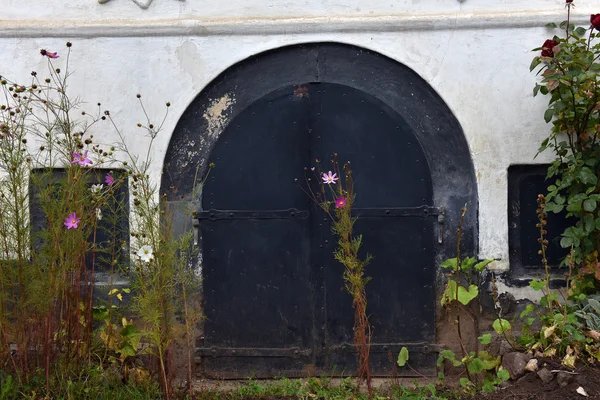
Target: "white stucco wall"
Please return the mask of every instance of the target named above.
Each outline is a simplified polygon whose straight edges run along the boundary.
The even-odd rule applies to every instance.
[[[547,23],[565,20],[564,0],[228,0],[154,0],[145,11],[131,0],[112,0],[102,5],[95,0],[39,0],[32,2],[17,0],[0,0],[0,75],[27,80],[31,70],[43,71],[47,61],[38,54],[41,47],[64,54],[66,40],[73,42],[72,66],[75,72],[71,80],[72,93],[82,95],[91,109],[100,101],[126,133],[130,148],[144,155],[148,141],[134,124],[143,118],[134,95],[141,92],[150,115],[161,116],[166,100],[172,103],[169,116],[152,154],[157,181],[171,133],[183,111],[204,86],[230,65],[259,52],[289,44],[319,41],[333,41],[358,45],[384,54],[410,67],[426,80],[446,102],[458,119],[469,143],[477,174],[480,205],[480,257],[498,259],[497,267],[506,269],[508,256],[507,209],[507,167],[515,163],[545,162],[545,157],[533,158],[549,127],[542,118],[547,99],[531,97],[536,77],[527,70],[534,54],[530,51],[554,33],[543,27]],[[600,12],[600,0],[575,0],[574,19],[587,25],[590,13]],[[109,143],[115,138],[108,126],[96,136]],[[56,61],[58,66],[64,62],[64,56]]]

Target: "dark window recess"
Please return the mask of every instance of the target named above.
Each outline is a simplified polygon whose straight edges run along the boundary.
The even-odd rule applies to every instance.
[[[87,269],[91,269],[94,264],[95,280],[100,282],[109,280],[107,275],[111,270],[111,260],[116,259],[120,269],[128,263],[129,225],[128,221],[129,207],[129,200],[127,183],[115,188],[114,197],[101,208],[102,217],[99,221],[95,232],[91,233],[87,243],[96,243],[96,252],[89,251],[86,258]],[[30,182],[30,200],[31,230],[34,248],[39,250],[44,242],[40,232],[47,227],[47,218],[40,204],[40,190],[38,185],[49,184],[53,183],[57,190],[60,188],[59,182],[65,178],[65,169],[54,169],[50,175],[47,170],[37,169],[32,171],[33,176]],[[106,190],[105,175],[110,172],[116,181],[121,173],[114,170],[97,169],[88,175],[88,185],[91,189],[93,184],[103,184]]]
[[[508,199],[510,263],[512,275],[517,278],[535,275],[543,268],[542,257],[538,253],[540,246],[538,240],[540,236],[540,231],[538,227],[537,198],[539,194],[547,194],[547,187],[554,183],[552,178],[546,181],[547,170],[549,165],[516,165],[508,168]],[[547,254],[548,263],[554,270],[558,267],[561,261],[568,253],[568,249],[561,248],[560,243],[562,233],[571,223],[566,217],[566,211],[558,214],[548,213],[546,229],[548,233],[545,237],[548,241]]]

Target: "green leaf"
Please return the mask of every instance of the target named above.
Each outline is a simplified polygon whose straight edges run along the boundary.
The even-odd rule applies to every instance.
[[[568,201],[567,211],[576,212],[580,212],[581,210],[581,202],[587,198],[586,194],[580,193],[576,195],[569,198]]]
[[[510,322],[504,319],[496,319],[493,323],[493,328],[498,334],[502,334],[506,332],[509,332],[512,328]]]
[[[591,72],[597,73],[600,72],[600,64],[598,63],[592,63],[589,68]]]
[[[453,280],[449,280],[446,287],[441,299],[441,305],[443,306],[450,303],[454,300],[456,300],[456,282]]]
[[[566,199],[565,198],[565,197],[559,194],[557,194],[554,198],[554,202],[559,205],[564,205]]]
[[[127,288],[123,288],[122,291],[124,293],[129,294],[131,291],[131,289]]]
[[[488,265],[495,260],[488,259],[477,263],[474,267],[475,271],[480,272],[482,272],[485,268]]]
[[[575,314],[568,313],[566,316],[566,321],[569,325],[570,324],[576,325],[578,321],[578,320]]]
[[[456,359],[456,356],[454,352],[450,350],[442,350],[440,353],[440,359],[444,360],[445,359],[451,362],[453,366],[457,367],[463,364],[462,363],[462,362]],[[441,364],[438,358],[438,365],[442,365]]]
[[[544,139],[540,146],[540,148],[538,150],[538,154],[542,152],[548,147],[549,139],[550,138],[545,138],[547,139]],[[536,156],[537,158],[537,153]]]
[[[565,109],[566,108],[566,104],[562,101],[556,101],[554,104],[554,112],[559,112]]]
[[[583,207],[585,211],[592,212],[596,209],[597,205],[596,201],[592,199],[588,199],[583,202]]]
[[[497,372],[497,377],[503,381],[506,381],[510,379],[510,375],[508,371],[504,369],[499,369]]]
[[[467,389],[470,383],[470,380],[464,377],[462,379],[461,377],[459,381],[461,386],[461,387]]]
[[[578,37],[582,37],[586,34],[587,30],[586,28],[581,27],[577,27],[574,31],[574,32]]]
[[[478,374],[482,372],[485,368],[484,369],[484,364],[482,360],[478,358],[475,358],[468,363],[467,367],[470,373],[474,374]]]
[[[562,322],[564,318],[563,314],[559,313],[555,313],[557,314],[554,314],[553,318],[556,323],[560,323]]]
[[[119,353],[125,356],[127,356],[132,357],[136,355],[136,351],[131,344],[127,343],[124,343],[122,347],[119,349]]]
[[[4,381],[0,383],[0,399],[6,399],[10,398],[9,394],[13,389],[12,375],[8,375],[4,380]]]
[[[437,366],[440,367],[442,366],[445,359],[444,357],[440,355],[437,360],[436,363]]]
[[[593,215],[588,215],[583,216],[583,218],[584,227],[586,235],[589,235],[595,228],[595,223]]]
[[[533,304],[528,304],[524,310],[520,313],[520,318],[523,318],[527,316],[533,312],[535,308]],[[530,281],[530,285],[531,287],[531,283]],[[535,290],[540,290],[538,289],[537,289]]]
[[[458,286],[458,301],[464,305],[466,305],[475,298],[478,294],[478,290],[477,286],[474,285],[470,285],[468,289],[468,290],[462,286]]]
[[[546,110],[544,114],[544,119],[546,123],[550,122],[552,119],[554,114],[554,110],[551,108],[550,108]],[[547,89],[546,90],[547,92]]]
[[[452,269],[456,269],[457,263],[457,258],[450,258],[452,259],[448,259],[442,262],[440,266],[443,268]]]
[[[589,167],[582,167],[579,171],[576,176],[582,183],[587,184],[593,184],[593,185],[597,183],[597,178],[595,174],[593,173]]]
[[[462,262],[460,267],[462,271],[466,272],[470,271],[475,263],[476,263],[477,259],[473,257],[466,257]]]
[[[581,293],[577,295],[572,296],[575,301],[583,302],[582,301],[586,299],[587,296],[585,294]]]
[[[480,351],[478,354],[478,359],[481,360],[483,369],[486,370],[492,370],[496,368],[501,363],[501,359],[499,356],[497,357],[491,355],[486,351]]]
[[[426,386],[426,387],[429,391],[432,397],[433,398],[437,398],[437,392],[436,388],[434,384],[431,383]]]
[[[109,311],[106,306],[101,306],[97,307],[93,307],[92,310],[92,317],[97,320],[102,321],[108,321],[109,317]]]
[[[532,279],[529,284],[529,286],[533,289],[537,291],[542,290],[546,285],[546,281],[536,279]]]
[[[399,353],[397,361],[398,366],[402,367],[405,366],[409,358],[409,353],[406,347],[402,347]]]
[[[488,333],[486,334],[484,334],[478,337],[479,342],[484,345],[487,345],[491,343],[492,335]]]
[[[138,332],[136,328],[132,325],[128,325],[121,329],[120,334],[122,337],[127,338],[131,338],[138,334]]]
[[[488,393],[494,392],[496,389],[495,383],[494,381],[489,379],[486,377],[483,383],[482,388],[483,392]]]
[[[574,243],[573,238],[568,237],[565,237],[561,238],[560,244],[562,248],[570,248]]]
[[[558,297],[559,296],[555,293],[550,293],[541,297],[540,302],[540,304],[541,306],[546,307],[556,301],[557,301]]]
[[[546,212],[550,212],[558,214],[559,213],[564,209],[564,205],[560,204],[551,203],[547,203],[545,209]],[[564,199],[563,202],[564,204]]]
[[[557,24],[552,22],[550,23],[545,24],[545,26],[546,28],[553,29],[557,28]]]
[[[530,72],[534,70],[541,62],[541,61],[540,57],[535,57],[532,61],[530,65]],[[537,93],[534,93],[534,97],[536,94]]]

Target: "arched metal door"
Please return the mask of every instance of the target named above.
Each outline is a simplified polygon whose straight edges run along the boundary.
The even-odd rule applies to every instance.
[[[382,55],[356,47],[332,43],[319,43],[281,48],[252,57],[226,70],[197,97],[180,119],[167,152],[162,185],[164,193],[174,186],[178,191],[173,203],[195,203],[199,238],[198,266],[202,274],[203,307],[205,315],[196,347],[201,375],[218,378],[233,378],[312,375],[317,373],[350,375],[355,372],[355,357],[352,346],[352,309],[350,297],[343,291],[342,266],[333,260],[334,242],[326,216],[307,199],[294,180],[317,158],[326,161],[333,151],[352,163],[356,186],[356,231],[364,235],[363,251],[375,256],[366,273],[373,278],[367,289],[373,331],[372,366],[375,375],[391,374],[400,346],[409,347],[412,366],[422,373],[433,372],[436,357],[434,320],[436,312],[435,265],[454,254],[456,245],[452,231],[444,233],[437,220],[443,208],[448,227],[457,225],[461,207],[468,202],[470,211],[463,225],[463,250],[472,253],[476,247],[477,196],[474,171],[466,141],[453,114],[430,86],[410,69]],[[202,176],[210,162],[217,164],[199,198],[193,189],[195,180]],[[220,114],[213,118],[216,103]]]

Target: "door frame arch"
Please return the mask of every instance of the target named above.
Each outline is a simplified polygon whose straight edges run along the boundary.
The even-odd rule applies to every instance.
[[[430,85],[409,67],[384,55],[358,46],[331,42],[320,42],[281,47],[257,54],[233,65],[220,74],[202,90],[186,109],[177,123],[167,150],[160,192],[169,195],[172,186],[177,187],[177,196],[171,203],[193,204],[194,209],[200,210],[202,193],[194,190],[195,181],[207,172],[211,152],[227,124],[256,100],[279,88],[311,82],[324,82],[345,85],[370,94],[383,102],[402,117],[419,142],[426,156],[432,180],[434,205],[444,209],[443,229],[440,238],[443,242],[435,255],[436,264],[455,255],[456,243],[455,231],[458,226],[462,207],[467,204],[468,212],[463,223],[462,250],[469,254],[477,254],[477,229],[478,207],[476,176],[468,144],[461,127],[451,110]],[[438,273],[436,285],[439,289],[442,275]],[[436,290],[438,298],[442,290]]]

